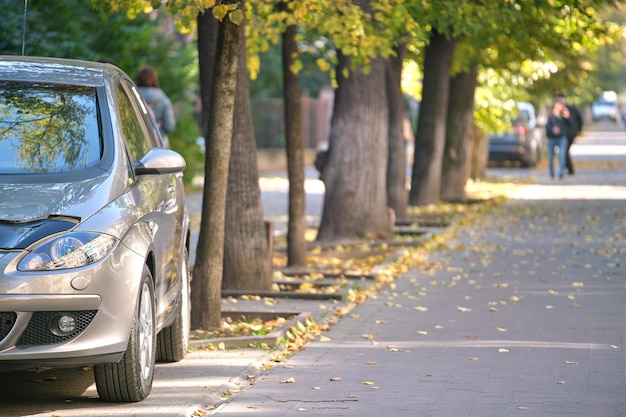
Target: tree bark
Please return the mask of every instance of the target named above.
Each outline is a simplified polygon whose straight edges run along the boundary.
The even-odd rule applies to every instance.
[[[465,187],[469,173],[468,169],[471,140],[471,128],[473,124],[474,96],[477,84],[477,65],[473,65],[467,72],[460,73],[451,78],[450,87],[450,97],[448,107],[445,148],[443,158],[441,188],[440,198],[445,201],[455,202],[462,201],[465,197]]]
[[[409,204],[413,206],[427,205],[439,202],[443,153],[445,142],[446,117],[449,97],[450,67],[456,40],[448,38],[433,29],[430,38],[430,43],[426,46],[424,61],[424,74],[422,100],[420,107],[418,127],[415,140],[415,149]]]
[[[221,317],[221,286],[223,266],[226,195],[232,135],[239,47],[239,28],[226,18],[219,25],[218,37],[210,106],[212,110],[207,130],[205,169],[205,179],[202,214],[197,252],[192,281],[192,308],[191,327],[195,329],[207,329],[219,326]]]
[[[471,127],[471,142],[470,146],[471,148],[470,165],[468,168],[469,174],[469,178],[476,179],[484,178],[486,168],[488,164],[489,143],[487,135],[480,129],[473,124]]]
[[[388,146],[388,103],[385,85],[385,71],[383,59],[376,59],[371,62],[371,72],[366,75],[360,70],[352,71],[346,79],[342,74],[343,69],[347,68],[348,58],[340,54],[337,75],[338,88],[335,95],[334,110],[332,115],[328,157],[324,170],[323,178],[326,188],[321,222],[318,237],[319,241],[349,238],[386,238],[390,236],[392,228],[387,202],[386,181]]]
[[[224,260],[222,290],[270,291],[272,286],[271,257],[268,248],[268,238],[264,222],[264,214],[259,185],[256,142],[253,125],[249,92],[249,76],[246,65],[245,32],[245,21],[239,25],[239,65],[237,71],[237,81],[231,155],[229,168],[225,223]]]
[[[302,122],[302,112],[300,79],[299,75],[290,69],[298,53],[296,40],[297,28],[294,24],[287,27],[282,37],[282,58],[284,93],[285,128],[287,155],[287,167],[289,182],[289,199],[287,243],[288,266],[302,266],[306,264],[306,243],[305,239],[306,225],[306,197],[304,185],[305,181],[304,171],[305,167],[304,156],[304,144]],[[287,3],[280,3],[284,7]]]
[[[202,125],[202,131],[204,139],[209,136],[208,129],[211,112],[212,91],[214,70],[215,66],[215,59],[217,51],[217,40],[218,36],[219,22],[214,16],[211,10],[206,10],[205,12],[198,15],[197,22],[198,39],[197,42],[199,66],[199,72]]]
[[[396,56],[386,60],[386,83],[389,106],[389,150],[387,172],[387,195],[389,207],[394,210],[395,218],[402,219],[407,217],[408,194],[406,187],[407,166],[406,151],[406,142],[404,136],[403,124],[405,115],[403,95],[401,88],[402,65],[406,54],[406,44],[396,47]]]

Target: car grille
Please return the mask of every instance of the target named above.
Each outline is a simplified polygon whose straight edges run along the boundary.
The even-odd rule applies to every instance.
[[[17,317],[17,313],[13,312],[0,312],[0,340],[4,339],[12,329],[16,321]]]
[[[91,322],[95,316],[97,310],[91,310],[87,311],[50,312],[48,311],[34,312],[28,325],[25,331],[22,335],[17,345],[41,345],[61,343],[71,339],[83,332]],[[76,319],[76,327],[73,332],[60,336],[54,334],[50,329],[50,321],[60,313],[68,313],[73,315]]]

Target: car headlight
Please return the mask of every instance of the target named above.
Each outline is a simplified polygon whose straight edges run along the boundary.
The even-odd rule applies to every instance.
[[[110,235],[90,232],[73,232],[57,236],[35,248],[18,263],[18,270],[25,271],[34,271],[67,269],[81,267],[98,261],[104,258],[107,254],[111,252],[116,245],[117,239]]]

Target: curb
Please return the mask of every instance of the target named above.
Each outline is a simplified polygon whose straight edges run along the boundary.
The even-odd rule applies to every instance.
[[[295,317],[287,322],[282,326],[266,335],[256,336],[246,336],[218,338],[195,340],[189,340],[189,346],[198,349],[213,347],[220,345],[227,349],[252,347],[256,348],[260,345],[266,345],[269,347],[275,347],[279,345],[285,337],[285,333],[299,322],[304,322],[311,317],[311,312],[278,312],[238,311],[231,314],[242,316],[248,314],[257,317],[263,316],[280,317],[287,317],[295,315]]]

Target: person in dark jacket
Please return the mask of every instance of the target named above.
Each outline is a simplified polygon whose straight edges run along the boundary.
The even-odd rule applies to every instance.
[[[172,104],[170,100],[160,87],[156,70],[149,66],[142,66],[139,70],[136,77],[136,83],[140,93],[152,111],[153,115],[161,134],[164,144],[169,147],[168,134],[172,132],[175,128],[176,122]]]
[[[546,133],[548,140],[548,154],[549,172],[551,177],[555,178],[554,163],[555,149],[558,149],[558,173],[559,179],[562,179],[566,168],[567,140],[567,132],[571,129],[570,125],[571,121],[570,118],[571,116],[567,107],[563,102],[557,99],[554,102],[552,110],[548,117],[546,125]]]
[[[570,149],[576,138],[581,134],[583,127],[583,120],[580,111],[575,106],[567,104],[564,95],[557,96],[557,100],[565,104],[570,115],[569,124],[569,128],[566,135],[567,139],[566,168],[569,175],[574,175],[575,172],[571,157]]]

